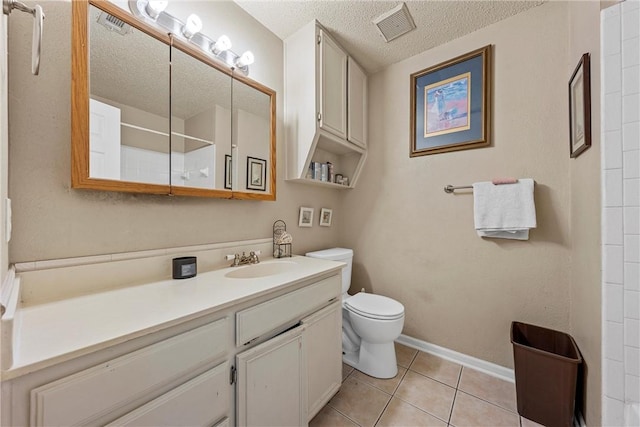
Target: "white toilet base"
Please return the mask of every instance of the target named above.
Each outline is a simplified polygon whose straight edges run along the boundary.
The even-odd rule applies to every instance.
[[[395,377],[398,373],[394,342],[375,344],[362,341],[358,352],[343,354],[343,362],[368,375],[377,378],[385,379]]]

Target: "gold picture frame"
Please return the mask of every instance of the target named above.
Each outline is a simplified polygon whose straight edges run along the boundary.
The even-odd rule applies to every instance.
[[[411,129],[410,157],[427,155],[490,146],[491,68],[491,44],[481,48],[412,74],[410,78],[410,125]]]

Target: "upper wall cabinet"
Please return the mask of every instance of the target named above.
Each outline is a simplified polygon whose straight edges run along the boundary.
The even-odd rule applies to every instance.
[[[343,189],[355,186],[366,156],[367,108],[367,77],[359,66],[317,21],[313,21],[285,40],[285,115],[287,154],[287,179],[294,181]],[[347,184],[343,185],[337,182],[338,175],[346,178]]]
[[[264,200],[275,200],[275,91],[241,75],[234,75],[234,71],[186,40],[163,32],[140,21],[109,1],[79,0],[73,2],[72,107],[72,187],[76,188],[158,194]]]

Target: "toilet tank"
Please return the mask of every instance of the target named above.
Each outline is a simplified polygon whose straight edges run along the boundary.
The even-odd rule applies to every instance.
[[[343,294],[348,291],[351,282],[352,266],[353,250],[344,248],[332,248],[329,249],[306,253],[306,256],[316,258],[338,261],[348,264],[342,269],[342,290]]]

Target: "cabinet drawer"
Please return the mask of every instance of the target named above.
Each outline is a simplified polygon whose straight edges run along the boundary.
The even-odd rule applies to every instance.
[[[184,333],[78,373],[32,390],[31,395],[31,425],[40,426],[53,426],[87,424],[125,405],[154,393],[160,388],[179,379],[195,369],[213,361],[227,353],[228,327],[228,320],[225,318]]]
[[[236,313],[236,345],[240,346],[250,341],[291,322],[303,316],[324,305],[333,298],[341,296],[341,276],[338,274],[298,290],[273,299]]]
[[[229,364],[225,362],[139,408],[107,425],[110,426],[210,426],[228,413],[230,403]]]

